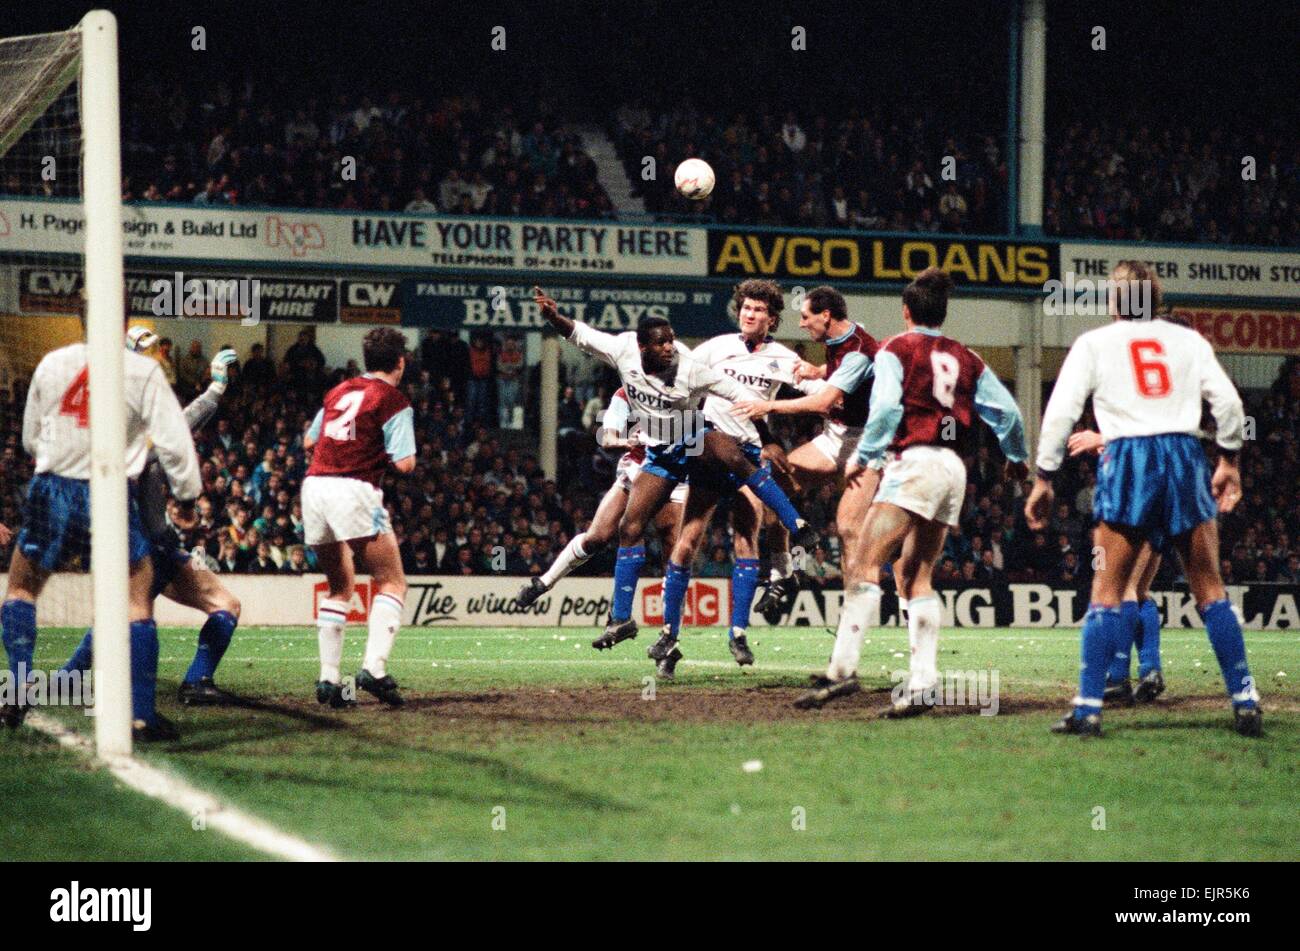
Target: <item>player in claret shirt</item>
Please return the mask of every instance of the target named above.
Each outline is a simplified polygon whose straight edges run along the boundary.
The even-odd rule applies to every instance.
[[[1156,273],[1141,261],[1121,261],[1110,276],[1112,323],[1081,335],[1070,349],[1045,411],[1037,460],[1038,475],[1024,511],[1031,529],[1039,530],[1048,524],[1054,497],[1052,482],[1065,454],[1068,437],[1090,395],[1104,445],[1094,498],[1095,538],[1105,557],[1093,578],[1090,606],[1082,630],[1080,687],[1071,712],[1052,728],[1056,732],[1098,737],[1108,661],[1129,641],[1121,617],[1121,603],[1144,541],[1158,547],[1166,537],[1174,541],[1222,672],[1234,713],[1234,730],[1246,737],[1262,735],[1262,720],[1255,683],[1249,672],[1242,632],[1220,577],[1217,512],[1230,512],[1241,499],[1241,480],[1236,458],[1243,441],[1243,403],[1207,340],[1196,331],[1152,316],[1161,310],[1161,291]],[[1215,419],[1219,461],[1212,476],[1198,438],[1204,399]]]
[[[807,395],[791,400],[760,399],[738,403],[732,413],[742,419],[756,419],[769,414],[817,414],[826,417],[821,433],[811,441],[793,450],[785,461],[790,475],[804,491],[843,478],[844,484],[836,512],[836,525],[842,544],[842,569],[846,576],[854,570],[850,562],[858,547],[856,540],[878,485],[879,465],[847,472],[867,417],[874,358],[879,344],[862,326],[850,321],[844,296],[827,285],[809,290],[800,308],[800,325],[814,341],[825,344],[827,360],[821,368],[801,361],[795,366],[794,381],[825,381],[823,386]],[[792,563],[773,558],[773,579],[755,608],[762,613],[789,604],[799,587]],[[810,558],[811,548],[797,553]]]
[[[381,327],[369,331],[362,342],[366,374],[344,382],[330,390],[303,440],[304,449],[316,448],[301,492],[305,541],[312,546],[329,586],[328,596],[319,603],[317,621],[321,666],[316,689],[318,702],[338,708],[355,702],[342,687],[340,673],[344,632],[355,583],[354,558],[361,558],[372,577],[369,632],[363,665],[355,684],[393,707],[403,703],[396,681],[387,671],[387,661],[400,626],[406,581],[380,484],[389,464],[403,475],[415,469],[415,445],[412,408],[398,387],[406,366],[405,336],[393,328]]]
[[[870,506],[854,558],[845,558],[845,597],[828,672],[795,705],[809,709],[858,690],[857,667],[867,626],[879,623],[881,569],[902,546],[895,568],[899,597],[907,599],[911,668],[907,688],[890,709],[891,717],[913,716],[931,708],[938,677],[936,652],[941,607],[930,583],[934,565],[942,550],[949,526],[957,526],[968,477],[960,453],[967,450],[977,414],[994,431],[1007,460],[1007,478],[1021,480],[1027,475],[1022,415],[1012,396],[977,354],[938,331],[945,321],[952,280],[945,271],[928,267],[903,292],[903,317],[907,331],[884,342],[877,353],[869,417],[856,451],[856,468],[884,458],[887,449],[896,455],[885,464],[874,502]]]

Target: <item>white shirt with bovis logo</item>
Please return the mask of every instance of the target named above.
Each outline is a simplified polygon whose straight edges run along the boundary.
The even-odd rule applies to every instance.
[[[692,358],[691,351],[678,341],[676,345],[679,356],[675,374],[669,382],[644,370],[635,331],[615,335],[596,330],[576,320],[569,341],[585,352],[606,362],[618,371],[632,412],[648,445],[672,445],[690,437],[697,428],[694,417],[703,398],[711,394],[733,402],[749,399],[750,394],[736,382]]]
[[[771,339],[752,350],[740,333],[730,333],[711,338],[694,349],[691,354],[693,359],[734,380],[747,391],[746,399],[767,401],[774,399],[782,383],[791,386],[806,394],[815,393],[827,384],[820,380],[795,381],[793,374],[799,358],[795,351]],[[731,403],[711,395],[704,402],[704,418],[716,429],[748,444],[762,444],[753,420],[736,418],[730,411]]]

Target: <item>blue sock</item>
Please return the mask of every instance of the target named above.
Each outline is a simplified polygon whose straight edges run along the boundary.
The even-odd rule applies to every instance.
[[[152,725],[156,720],[156,710],[155,705],[157,666],[159,654],[159,648],[156,625],[153,619],[130,622],[130,650],[131,690],[133,718]]]
[[[614,585],[612,619],[616,621],[628,620],[631,615],[632,607],[641,568],[645,560],[645,549],[643,545],[632,547],[620,547],[617,552],[614,576]]]
[[[759,468],[743,483],[765,504],[776,514],[783,525],[792,533],[798,530],[801,517],[785,493],[772,477],[769,468]]]
[[[1107,666],[1115,646],[1122,639],[1119,608],[1091,604],[1085,618],[1081,639],[1081,660],[1080,685],[1073,716],[1080,718],[1101,712]]]
[[[760,561],[756,559],[737,559],[732,573],[732,604],[730,637],[734,637],[735,628],[748,629],[752,606],[759,581]]]
[[[678,565],[670,560],[665,575],[663,591],[663,613],[665,625],[674,640],[677,638],[681,623],[683,603],[688,589],[691,575],[690,567]]]
[[[199,634],[196,654],[184,678],[184,683],[193,684],[203,677],[212,678],[231,640],[239,620],[231,613],[224,611],[216,611],[209,615]]]
[[[72,655],[61,669],[66,672],[79,671],[85,672],[91,670],[93,659],[93,629],[87,629],[85,635]]]
[[[1107,682],[1114,684],[1129,678],[1131,666],[1131,647],[1139,634],[1139,607],[1137,601],[1123,601],[1120,606],[1121,635],[1110,661],[1107,674]]]
[[[32,669],[36,633],[36,612],[34,603],[16,599],[8,599],[0,607],[0,635],[8,656],[9,670],[15,679],[15,683],[25,681]],[[19,664],[23,667],[24,677],[18,678]]]
[[[1213,602],[1200,611],[1206,625],[1207,633],[1219,664],[1234,708],[1251,707],[1256,706],[1254,682],[1249,673],[1243,636],[1237,618],[1228,599]]]
[[[1160,650],[1161,620],[1159,610],[1153,599],[1147,599],[1141,604],[1139,612],[1139,678],[1152,671],[1161,669]]]

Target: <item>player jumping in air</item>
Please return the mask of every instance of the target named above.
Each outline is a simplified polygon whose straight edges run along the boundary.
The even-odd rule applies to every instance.
[[[1242,444],[1244,414],[1241,400],[1207,340],[1195,331],[1163,319],[1151,319],[1127,305],[1136,295],[1118,292],[1147,281],[1154,313],[1160,311],[1161,289],[1154,271],[1140,261],[1121,261],[1111,274],[1111,324],[1080,335],[1067,355],[1045,413],[1037,461],[1038,475],[1024,510],[1031,529],[1039,530],[1047,525],[1053,500],[1052,480],[1064,456],[1067,439],[1090,394],[1105,444],[1094,497],[1095,537],[1105,557],[1093,576],[1091,602],[1082,631],[1080,687],[1072,711],[1053,727],[1054,732],[1099,736],[1107,664],[1126,637],[1119,613],[1125,590],[1145,540],[1158,547],[1167,536],[1175,543],[1231,698],[1236,732],[1246,736],[1261,736],[1263,723],[1254,681],[1249,673],[1242,631],[1219,574],[1219,542],[1215,511],[1230,512],[1241,499],[1241,480],[1236,458]],[[1221,456],[1212,476],[1198,438],[1202,399],[1208,400]]]
[[[75,343],[46,354],[34,372],[24,413],[23,446],[36,460],[35,475],[28,488],[22,526],[12,560],[6,598],[0,610],[0,626],[15,682],[23,684],[32,668],[36,637],[36,601],[51,574],[74,559],[90,565],[90,452],[87,344]],[[135,352],[125,353],[127,478],[137,478],[145,468],[150,442],[175,498],[188,510],[202,490],[199,463],[184,415],[157,362]],[[128,549],[131,694],[134,738],[144,741],[175,739],[178,734],[174,725],[155,711],[158,640],[150,596],[153,579],[151,549],[133,494],[129,499]],[[29,707],[21,702],[0,709],[0,719],[13,728],[21,723]]]
[[[619,526],[619,547],[615,570],[613,608],[604,633],[592,645],[603,650],[637,635],[637,626],[631,615],[637,581],[646,555],[642,542],[644,526],[664,506],[674,488],[695,474],[721,469],[749,488],[778,515],[797,542],[811,548],[817,533],[799,515],[767,469],[755,466],[735,439],[710,427],[701,420],[697,408],[700,399],[711,393],[736,402],[748,394],[738,383],[695,361],[676,342],[668,319],[654,315],[641,319],[636,331],[615,335],[602,332],[560,314],[556,302],[534,287],[535,299],[543,316],[567,341],[616,368],[643,434],[647,457],[633,486]]]
[[[600,431],[600,446],[605,450],[626,449],[618,461],[614,484],[607,490],[586,530],[575,535],[541,576],[532,578],[522,587],[516,599],[521,608],[530,606],[570,572],[604,549],[616,536],[620,519],[627,507],[630,492],[645,460],[645,449],[639,428],[631,417],[631,408],[624,391],[621,387],[613,395],[603,416]],[[660,510],[655,519],[655,526],[661,534],[665,552],[674,548],[688,485],[681,483],[672,491],[669,503]]]
[[[208,617],[199,633],[196,654],[180,686],[178,699],[184,705],[215,705],[226,699],[214,684],[214,674],[235,632],[241,609],[240,601],[226,589],[216,574],[196,564],[182,546],[174,528],[167,522],[167,484],[156,453],[151,450],[144,470],[134,486],[143,529],[150,540],[154,575],[150,593],[151,602],[162,594],[177,603],[203,612]],[[199,431],[216,412],[228,385],[229,366],[238,358],[234,350],[226,349],[217,353],[210,364],[211,382],[206,390],[182,410],[191,433]],[[71,658],[63,666],[64,671],[91,670],[93,651],[93,632],[89,629]],[[159,339],[145,327],[132,327],[127,334],[127,348],[139,353],[146,353]]]
[[[659,675],[671,678],[680,651],[676,649],[684,599],[689,583],[691,566],[703,542],[716,507],[723,497],[732,498],[735,559],[732,575],[732,608],[729,630],[729,650],[741,667],[755,661],[746,634],[759,578],[759,536],[765,510],[761,501],[745,487],[737,495],[730,480],[699,477],[691,482],[681,534],[666,567],[664,590],[664,632],[650,651],[650,657],[658,659]],[[770,400],[783,382],[811,394],[826,386],[822,381],[794,381],[793,372],[799,358],[793,351],[771,339],[785,302],[780,286],[773,281],[752,279],[739,284],[734,293],[740,332],[716,336],[694,349],[691,357],[739,383],[751,399]],[[766,459],[775,458],[778,465],[784,464],[784,453],[760,420],[739,419],[731,414],[732,404],[712,394],[704,400],[704,419],[712,426],[738,440],[750,461],[767,469]],[[778,545],[786,539],[783,530]]]
[[[406,582],[397,544],[383,500],[381,482],[389,463],[403,475],[414,470],[416,452],[412,407],[398,387],[406,366],[406,341],[401,332],[388,326],[369,330],[363,341],[364,373],[329,390],[303,441],[304,448],[315,450],[301,493],[305,540],[313,549],[330,589],[316,610],[321,667],[316,692],[318,702],[337,708],[356,703],[341,684],[340,670],[346,621],[354,591],[356,557],[362,560],[372,578],[368,636],[363,664],[355,684],[390,706],[403,705],[398,685],[386,667],[401,621]]]
[[[822,368],[799,362],[794,379],[825,379],[825,385],[808,395],[793,400],[748,400],[737,405],[732,412],[741,419],[759,418],[768,414],[818,414],[827,417],[820,435],[791,452],[786,461],[790,476],[805,490],[845,477],[846,483],[836,510],[836,526],[841,538],[844,577],[856,570],[851,564],[866,513],[880,481],[878,468],[855,468],[851,475],[847,472],[867,417],[874,358],[879,344],[861,326],[849,320],[845,297],[828,285],[811,289],[800,307],[800,325],[815,342],[826,344],[827,362]],[[773,581],[756,608],[765,612],[771,604],[787,602],[799,585],[792,572]],[[804,549],[802,555],[811,556],[811,549]]]
[[[932,708],[938,676],[936,656],[941,607],[931,585],[933,567],[942,550],[949,526],[957,526],[968,478],[960,453],[969,445],[976,414],[993,430],[1007,459],[1007,478],[1022,480],[1027,474],[1022,416],[1013,397],[977,354],[938,331],[945,321],[952,280],[946,272],[932,266],[921,273],[903,292],[903,320],[908,330],[887,340],[877,352],[869,418],[856,451],[856,464],[862,467],[892,451],[897,454],[883,468],[879,490],[869,509],[854,557],[845,559],[845,597],[830,664],[816,688],[795,702],[801,708],[817,707],[858,690],[857,669],[866,628],[879,624],[882,568],[901,545],[896,577],[900,599],[906,598],[911,661],[908,687],[888,713],[893,717],[912,716]]]

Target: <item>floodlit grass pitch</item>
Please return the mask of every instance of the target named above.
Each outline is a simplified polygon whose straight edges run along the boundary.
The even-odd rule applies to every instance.
[[[998,669],[1001,713],[989,718],[968,710],[895,723],[876,718],[888,701],[889,672],[906,666],[906,632],[875,631],[863,651],[864,693],[819,712],[800,712],[788,706],[832,646],[828,632],[806,628],[754,629],[757,667],[742,671],[729,659],[723,628],[687,631],[677,681],[647,692],[649,631],[605,654],[592,651],[588,629],[409,629],[401,632],[391,668],[411,702],[394,712],[365,697],[358,710],[330,713],[314,703],[315,629],[240,629],[218,673],[219,684],[246,699],[243,709],[180,709],[174,691],[194,649],[193,629],[162,631],[160,706],[185,732],[179,744],[145,749],[142,755],[288,832],[355,859],[1292,859],[1300,751],[1299,638],[1289,631],[1247,633],[1250,663],[1264,694],[1267,736],[1250,742],[1233,734],[1217,666],[1203,631],[1167,631],[1163,641],[1169,692],[1153,707],[1109,710],[1102,742],[1052,736],[1046,730],[1072,697],[1078,661],[1077,630],[951,630],[940,641],[941,670]],[[12,821],[0,827],[2,859],[229,859],[254,855],[212,831],[195,831],[193,817],[139,797],[27,729],[0,737],[0,792]],[[37,663],[55,665],[71,651],[81,631],[41,632]],[[365,632],[350,627],[344,670],[359,667]],[[76,711],[56,711],[64,721],[89,732],[92,721]]]

